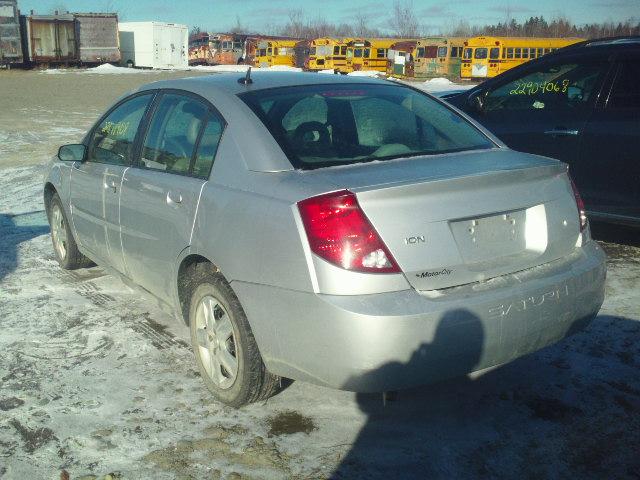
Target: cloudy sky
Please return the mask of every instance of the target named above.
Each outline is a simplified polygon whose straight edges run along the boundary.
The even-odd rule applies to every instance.
[[[300,8],[304,11],[306,20],[321,18],[333,23],[351,23],[356,12],[363,12],[368,16],[372,27],[387,28],[393,5],[393,0],[221,0],[18,0],[19,6],[24,13],[34,9],[37,13],[49,13],[55,9],[75,11],[102,11],[109,9],[118,11],[125,21],[138,21],[153,20],[196,25],[212,31],[223,31],[232,28],[238,18],[245,29],[259,32],[273,29],[287,21],[289,12]],[[448,2],[441,0],[401,0],[412,5],[427,33],[436,33],[442,29],[446,30],[465,18],[472,24],[496,23],[510,17],[519,20],[540,14],[549,19],[562,15],[578,24],[606,21],[623,21],[630,18],[640,21],[640,0],[533,0],[529,1],[497,0],[461,0]]]

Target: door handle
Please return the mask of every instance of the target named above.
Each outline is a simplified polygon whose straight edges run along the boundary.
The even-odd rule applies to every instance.
[[[167,194],[167,203],[169,204],[173,203],[178,204],[182,203],[183,198],[180,192],[176,192],[170,191]]]
[[[109,189],[114,193],[116,193],[117,190],[117,186],[115,181],[114,180],[110,180],[110,181],[104,183],[104,187],[105,189]]]
[[[544,132],[545,135],[558,136],[576,136],[579,134],[579,130],[573,130],[557,128],[556,129],[548,130]]]

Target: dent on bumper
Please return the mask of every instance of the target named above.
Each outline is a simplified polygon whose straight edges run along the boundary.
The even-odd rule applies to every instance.
[[[403,291],[372,295],[345,296],[321,295],[240,282],[231,283],[246,312],[268,369],[282,376],[353,391],[378,391],[406,388],[476,371],[506,362],[555,342],[585,327],[597,313],[604,299],[605,255],[595,242],[590,242],[570,256],[552,263],[485,282],[434,292]]]

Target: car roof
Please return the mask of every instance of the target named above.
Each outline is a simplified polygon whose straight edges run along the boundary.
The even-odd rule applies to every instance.
[[[222,90],[229,94],[238,94],[250,91],[256,91],[266,89],[307,85],[330,84],[361,84],[365,83],[376,84],[389,84],[384,80],[365,76],[329,75],[305,72],[271,71],[257,71],[252,69],[250,76],[253,83],[245,84],[238,82],[246,77],[244,72],[236,72],[214,73],[210,75],[154,82],[141,87],[141,89],[155,89],[160,88],[178,89],[190,91],[195,90],[201,90],[208,87],[217,90]]]
[[[627,36],[623,37],[610,37],[588,40],[569,45],[540,58],[555,58],[564,54],[593,52],[594,51],[612,52],[632,50],[637,51],[640,47],[640,36]]]

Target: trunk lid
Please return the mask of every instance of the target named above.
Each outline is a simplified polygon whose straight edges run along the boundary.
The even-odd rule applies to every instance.
[[[558,161],[503,149],[489,150],[321,169],[305,173],[318,177],[340,189],[349,189],[357,195],[359,204],[398,263],[410,284],[418,290],[434,290],[479,281],[553,261],[572,252],[579,237],[579,220],[566,166]]]

